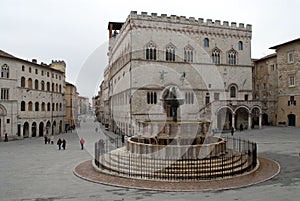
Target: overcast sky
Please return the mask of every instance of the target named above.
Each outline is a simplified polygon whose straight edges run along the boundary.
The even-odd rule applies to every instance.
[[[67,64],[67,81],[76,85],[80,95],[92,97],[96,92],[103,75],[103,70],[107,64],[106,58],[108,34],[107,27],[109,21],[124,22],[131,11],[145,12],[152,13],[183,16],[233,22],[248,24],[252,24],[252,58],[259,58],[271,53],[270,47],[300,37],[300,0],[217,0],[211,1],[189,0],[153,0],[149,1],[139,0],[107,0],[103,1],[97,0],[0,0],[0,49],[20,58],[27,60],[34,58],[39,62],[49,63],[53,60],[64,60]]]

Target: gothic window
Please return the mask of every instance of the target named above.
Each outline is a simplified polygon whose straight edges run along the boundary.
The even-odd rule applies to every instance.
[[[35,80],[35,89],[38,90],[38,84],[39,86],[38,81],[38,80]]]
[[[47,103],[47,111],[50,111],[50,103]]]
[[[31,101],[28,103],[28,111],[32,111],[33,109],[33,105]]]
[[[63,92],[61,90],[61,85],[59,85],[59,93]]]
[[[25,71],[25,67],[26,66],[22,65],[22,71]]]
[[[31,73],[31,69],[32,70],[30,66],[29,68],[29,73]]]
[[[52,85],[52,91],[53,93],[55,89],[54,85],[55,86],[53,82]]]
[[[50,91],[50,84],[51,83],[47,82],[47,91]]]
[[[169,44],[166,48],[166,61],[175,61],[175,47],[171,44]]]
[[[25,111],[25,101],[22,101],[21,104],[21,111]]]
[[[184,61],[187,62],[193,62],[193,48],[190,46],[188,46],[184,48]]]
[[[58,84],[56,84],[55,87],[55,91],[58,92]]]
[[[39,111],[39,103],[37,102],[35,102],[35,111]]]
[[[236,51],[232,49],[232,51],[231,49],[228,53],[228,64],[231,65],[236,65],[237,63],[237,55]]]
[[[45,85],[44,81],[41,81],[41,90],[45,90]]]
[[[7,64],[4,64],[1,68],[1,77],[4,78],[9,78],[9,68]]]
[[[238,43],[238,50],[243,50],[243,43],[244,42],[240,41]]]
[[[230,89],[230,96],[231,98],[235,98],[236,96],[236,87],[235,86],[231,86]]]
[[[32,79],[30,77],[28,80],[28,88],[32,89]]]
[[[156,92],[147,92],[147,104],[157,104],[157,96]]]
[[[154,43],[153,42],[149,42],[147,45],[146,50],[146,59],[149,60],[156,60],[156,47]]]
[[[206,38],[204,40],[204,47],[209,47],[209,40],[210,39]]]
[[[46,109],[46,107],[44,106],[46,106],[44,102],[42,102],[41,109],[43,111],[47,110]]]
[[[25,88],[25,77],[21,77],[21,87]]]
[[[52,111],[55,111],[55,103],[52,103]]]
[[[209,93],[207,93],[205,99],[205,103],[206,105],[210,103],[210,97]]]
[[[212,63],[216,64],[220,64],[220,50],[217,48],[215,48],[212,53]]]
[[[59,107],[59,111],[62,111],[62,104],[60,102]]]

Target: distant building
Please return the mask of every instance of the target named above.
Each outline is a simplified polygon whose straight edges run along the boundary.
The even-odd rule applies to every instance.
[[[162,105],[162,91],[171,84],[180,87],[185,104],[178,109],[179,119],[202,119],[211,121],[211,129],[223,130],[242,126],[249,129],[255,125],[261,127],[262,121],[261,102],[253,100],[252,95],[253,86],[252,77],[251,43],[252,33],[251,25],[224,22],[198,19],[172,15],[168,16],[164,14],[159,16],[155,13],[149,15],[145,12],[139,13],[132,11],[124,23],[112,22],[108,23],[109,37],[109,63],[104,72],[104,80],[100,87],[99,97],[100,103],[99,117],[102,122],[115,132],[121,132],[127,135],[135,135],[135,129],[139,129],[139,123],[146,120],[167,119],[172,119],[173,112],[170,107]]]
[[[16,57],[0,50],[0,66],[1,70],[0,83],[1,92],[0,107],[0,139],[2,139],[6,132],[9,138],[19,138],[32,137],[58,134],[64,130],[65,107],[64,106],[65,82],[65,73],[66,65],[64,61],[54,61],[49,65],[44,63],[38,64],[36,59],[32,59],[32,61],[27,61]]]
[[[84,115],[89,114],[90,110],[90,105],[88,97],[78,96],[78,115]]]
[[[67,130],[71,130],[76,127],[76,124],[78,124],[78,94],[76,86],[68,82],[66,84],[66,92],[65,96],[66,102],[66,112],[65,125],[65,129]]]
[[[300,99],[300,84],[299,86],[300,78],[299,66],[300,60],[300,38],[293,40],[269,48],[277,51],[275,53],[255,61],[254,74],[254,98],[262,102],[263,104],[263,122],[267,124],[277,125],[292,126],[300,127],[300,107],[299,103]]]

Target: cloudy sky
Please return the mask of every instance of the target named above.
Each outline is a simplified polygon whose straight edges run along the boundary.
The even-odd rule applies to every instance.
[[[131,11],[145,12],[152,13],[183,16],[233,22],[248,24],[252,24],[252,58],[259,58],[274,52],[269,47],[300,37],[300,11],[300,0],[218,0],[210,1],[188,0],[180,1],[176,0],[153,0],[149,1],[141,0],[114,0],[110,1],[90,0],[0,0],[0,49],[20,58],[27,60],[36,59],[40,62],[49,63],[53,60],[64,60],[67,64],[67,81],[76,85],[80,95],[91,97],[96,94],[107,61],[106,52],[108,36],[107,25],[109,21],[124,22]]]

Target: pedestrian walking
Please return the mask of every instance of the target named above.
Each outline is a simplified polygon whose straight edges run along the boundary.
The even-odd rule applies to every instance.
[[[83,150],[85,141],[82,137],[80,140],[81,150]]]
[[[57,142],[57,143],[59,150],[61,150],[62,140],[59,138]]]
[[[48,140],[48,138],[46,134],[44,137],[44,143],[47,144]]]
[[[231,130],[231,134],[233,137],[234,132],[234,128],[232,126]]]
[[[66,147],[66,140],[64,138],[62,141],[62,147],[65,151]]]

